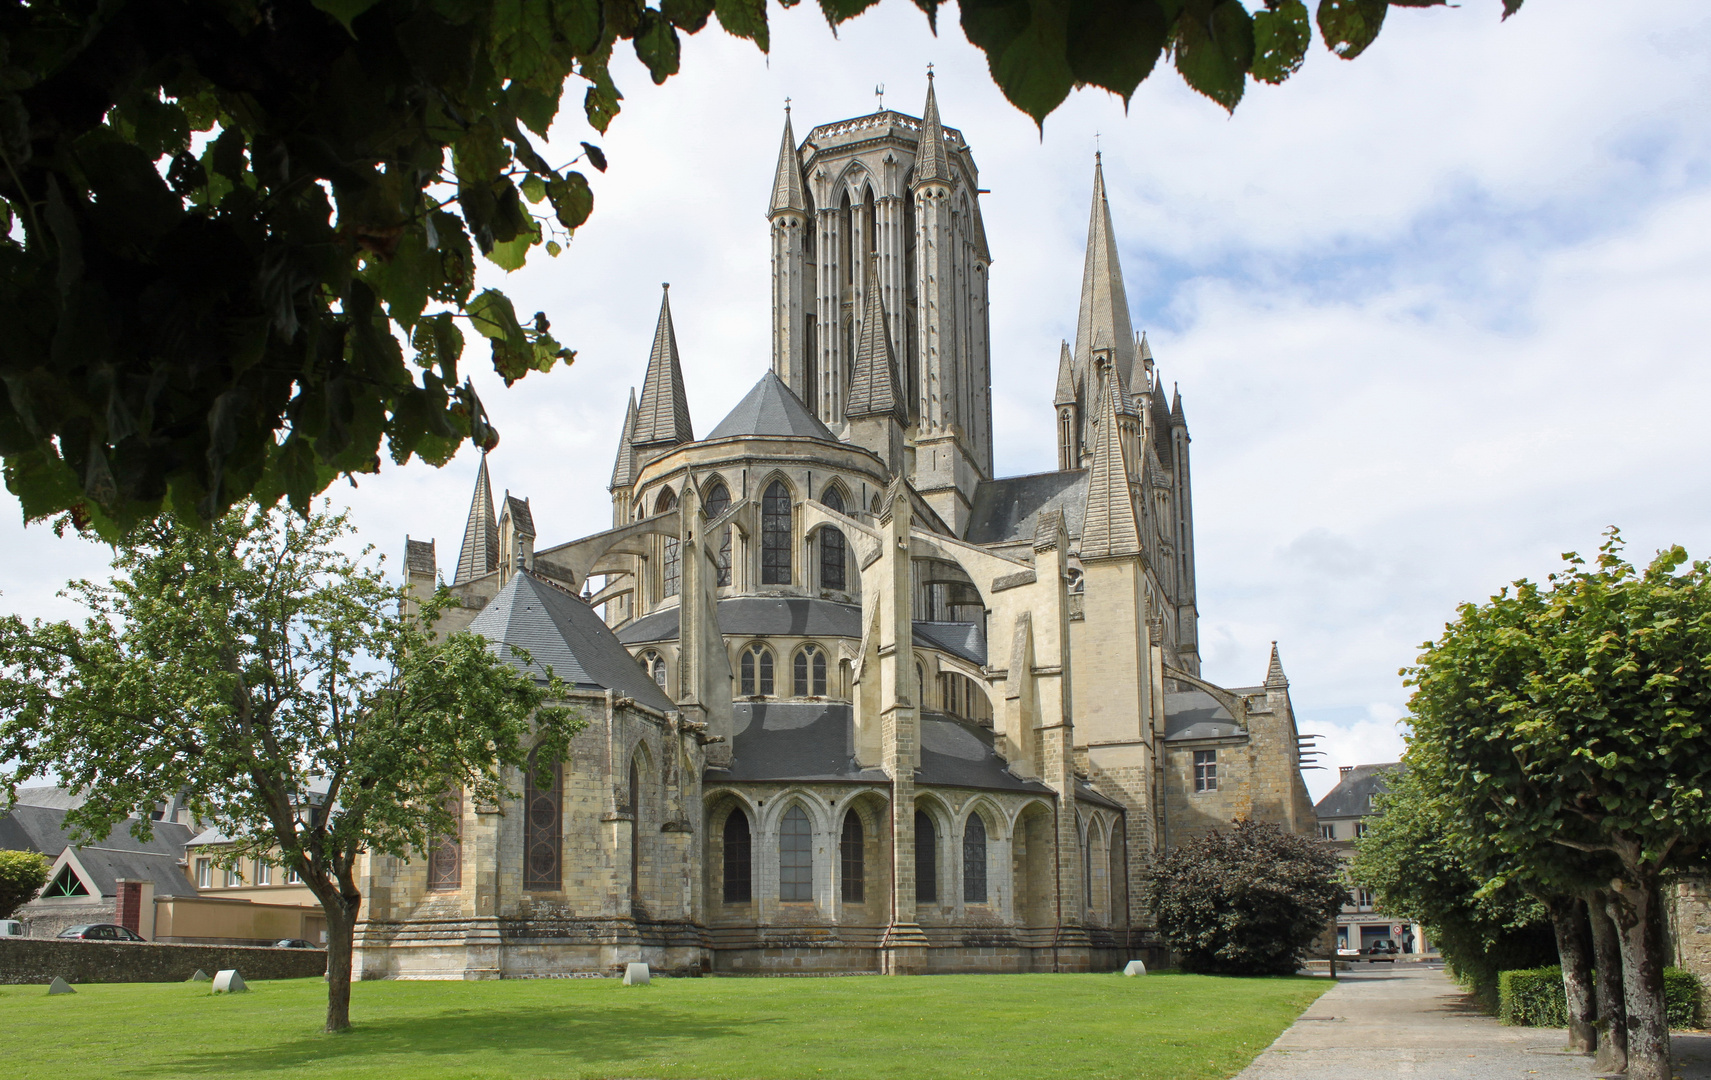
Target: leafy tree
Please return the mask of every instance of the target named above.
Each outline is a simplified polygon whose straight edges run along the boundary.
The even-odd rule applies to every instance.
[[[8,918],[20,907],[31,900],[47,882],[52,863],[37,852],[0,850],[0,918]]]
[[[1392,776],[1388,790],[1375,800],[1377,813],[1369,819],[1366,836],[1358,841],[1350,872],[1354,882],[1375,892],[1378,905],[1393,916],[1423,924],[1456,976],[1489,1006],[1495,1008],[1498,974],[1503,970],[1537,967],[1554,962],[1557,957],[1547,910],[1539,901],[1513,883],[1478,874],[1450,838],[1449,807],[1422,784],[1418,769],[1404,768]]]
[[[134,810],[188,791],[191,811],[235,840],[225,858],[271,856],[297,872],[325,909],[328,931],[328,1031],[348,1027],[352,932],[362,898],[357,882],[358,862],[367,855],[407,856],[454,827],[444,793],[461,787],[476,803],[498,800],[534,745],[559,756],[582,721],[545,702],[563,693],[556,679],[540,687],[473,634],[436,637],[431,628],[449,595],[419,600],[387,584],[379,569],[340,551],[351,529],[344,517],[317,512],[303,521],[286,511],[239,507],[202,530],[169,517],[144,526],[114,557],[115,576],[108,583],[74,582],[69,588],[91,611],[83,625],[0,619],[0,757],[0,779],[10,785],[51,772],[88,798],[66,818],[86,838],[102,835]],[[150,826],[145,813],[132,826],[139,834]]]
[[[1322,935],[1348,897],[1343,885],[1341,860],[1327,844],[1286,831],[1274,823],[1239,819],[1227,830],[1216,830],[1167,854],[1155,867],[1152,876],[1153,902],[1161,932],[1187,971],[1234,974],[1293,974],[1311,943]]]
[[[1670,1074],[1664,988],[1660,884],[1671,871],[1697,864],[1711,839],[1711,756],[1705,753],[1711,702],[1711,562],[1689,562],[1684,548],[1672,546],[1639,571],[1623,560],[1620,535],[1612,528],[1593,569],[1573,553],[1546,587],[1522,580],[1482,605],[1468,604],[1407,673],[1413,687],[1414,745],[1427,747],[1431,781],[1464,816],[1456,828],[1479,836],[1546,880],[1564,851],[1597,854],[1613,866],[1607,909],[1618,930],[1623,968],[1629,1074],[1637,1080],[1665,1080]]]
[[[113,539],[164,509],[184,520],[211,521],[248,497],[268,506],[285,497],[301,512],[335,477],[378,471],[382,455],[444,464],[467,438],[490,448],[497,437],[460,365],[466,326],[488,341],[493,368],[507,383],[573,360],[541,313],[524,320],[500,290],[474,290],[477,253],[512,271],[539,245],[555,256],[594,208],[582,162],[603,171],[607,160],[592,142],[572,161],[549,161],[536,145],[557,119],[568,79],[594,132],[605,133],[623,100],[609,67],[624,42],[659,84],[679,69],[681,40],[712,20],[768,50],[767,0],[409,0],[51,0],[0,5],[0,446],[7,484],[29,520],[54,517]],[[1313,37],[1304,0],[1270,0],[1254,15],[1238,0],[963,0],[960,22],[1009,99],[1041,122],[1075,86],[1099,86],[1127,98],[1165,55],[1194,89],[1233,109],[1250,77],[1279,83],[1298,68]],[[1387,0],[1317,0],[1319,36],[1336,56],[1358,56],[1382,28]],[[874,0],[821,0],[833,27],[867,9]],[[939,0],[915,0],[935,28]],[[1396,6],[1428,7],[1445,0],[1392,0]]]

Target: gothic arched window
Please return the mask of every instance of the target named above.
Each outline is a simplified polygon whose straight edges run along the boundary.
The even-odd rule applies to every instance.
[[[843,902],[859,903],[864,901],[865,862],[864,857],[864,832],[860,818],[853,809],[846,813],[840,843],[841,874],[842,878],[841,890]]]
[[[646,650],[638,656],[638,660],[644,670],[656,683],[663,691],[667,690],[667,667],[662,655],[652,650]]]
[[[453,828],[449,833],[435,838],[430,850],[428,864],[428,888],[432,891],[449,891],[461,888],[461,828],[462,790],[460,786],[447,795],[446,808],[453,818]]]
[[[915,813],[915,861],[916,895],[918,902],[937,903],[937,847],[936,830],[930,816],[919,808]]]
[[[820,564],[820,588],[842,591],[847,588],[846,566],[847,562],[847,546],[845,537],[839,529],[827,525],[819,530]]]
[[[793,805],[785,814],[780,824],[779,839],[779,900],[784,901],[811,901],[813,897],[812,837],[810,823],[800,805]]]
[[[971,813],[965,825],[963,843],[963,899],[965,903],[985,903],[987,899],[987,835],[984,821],[979,813]]]
[[[637,758],[632,758],[629,769],[628,811],[631,818],[631,837],[630,882],[632,907],[640,900],[639,886],[640,849],[643,832],[641,821],[641,772]]]
[[[815,644],[804,645],[796,654],[793,663],[793,678],[792,695],[798,697],[824,697],[827,692],[827,661],[825,651]]]
[[[664,544],[664,556],[662,568],[662,597],[674,596],[680,592],[681,574],[681,543],[678,537],[666,537]],[[676,508],[677,502],[675,494],[668,488],[662,492],[656,505],[656,515],[666,513]]]
[[[716,567],[716,586],[728,586],[732,584],[731,565],[732,542],[730,528],[726,527],[722,534]],[[709,490],[705,500],[705,511],[709,519],[715,518],[727,510],[731,501],[728,489],[723,482],[715,482]]]
[[[786,585],[791,583],[792,510],[790,493],[782,481],[774,480],[766,489],[762,502],[761,543],[761,584]]]
[[[746,647],[741,657],[739,667],[740,697],[771,696],[774,692],[774,665],[771,651],[759,643]]]
[[[746,903],[751,900],[752,886],[751,831],[746,813],[740,807],[733,809],[726,819],[723,831],[723,900],[727,903]]]
[[[557,891],[562,885],[562,767],[559,761],[540,761],[538,750],[529,756],[524,786],[525,828],[524,889],[531,891]]]

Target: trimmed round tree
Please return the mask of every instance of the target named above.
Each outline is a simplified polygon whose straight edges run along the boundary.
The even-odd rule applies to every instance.
[[[38,852],[0,850],[0,918],[9,918],[20,907],[32,899],[46,882],[52,864]]]
[[[1228,830],[1219,830],[1171,852],[1156,864],[1152,880],[1153,901],[1160,930],[1186,971],[1227,974],[1293,974],[1310,944],[1323,934],[1347,898],[1339,856],[1324,842],[1289,832],[1272,823],[1239,818]]]

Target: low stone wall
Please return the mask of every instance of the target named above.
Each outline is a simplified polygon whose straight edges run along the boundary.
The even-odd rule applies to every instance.
[[[1691,878],[1676,883],[1667,896],[1667,909],[1674,964],[1699,976],[1701,980],[1711,984],[1711,878]]]
[[[326,954],[323,950],[147,943],[134,943],[0,938],[0,984],[49,984],[57,975],[72,983],[175,982],[188,980],[198,968],[212,975],[219,969],[235,969],[247,980],[319,977],[326,972]]]

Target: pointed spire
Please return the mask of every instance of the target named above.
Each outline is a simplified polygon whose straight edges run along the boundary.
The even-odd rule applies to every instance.
[[[945,138],[939,115],[931,70],[928,74],[929,83],[915,167],[914,184],[918,185],[931,181],[948,182],[952,179],[948,156],[944,148]]]
[[[870,255],[867,261],[862,329],[856,352],[851,388],[846,407],[846,417],[850,419],[872,416],[894,416],[900,424],[907,422],[904,398],[877,274],[877,255]]]
[[[1136,347],[1099,155],[1096,155],[1095,177],[1074,358],[1078,371],[1085,372],[1091,364],[1097,341],[1110,348],[1125,387],[1133,384]]]
[[[682,377],[678,351],[669,303],[669,283],[663,289],[662,303],[631,440],[635,446],[678,445],[694,440]]]
[[[1269,689],[1286,689],[1289,684],[1282,667],[1276,642],[1273,640],[1268,672],[1264,685]]]
[[[784,129],[769,212],[769,216],[788,211],[806,214],[807,207],[800,164],[790,118],[790,112],[787,104]]]
[[[1185,418],[1179,386],[1173,383],[1173,397],[1170,414],[1172,426],[1186,426]]]
[[[1054,405],[1059,406],[1073,405],[1077,403],[1076,382],[1074,375],[1072,358],[1068,342],[1062,342]]]
[[[1139,553],[1141,532],[1137,518],[1129,481],[1129,467],[1117,418],[1115,403],[1125,398],[1115,371],[1108,369],[1101,399],[1080,549],[1082,559],[1135,555]]]
[[[460,584],[498,569],[498,531],[487,463],[487,456],[484,451],[481,458],[461,549],[453,584]]]
[[[627,488],[634,482],[636,471],[636,454],[633,444],[638,412],[635,388],[631,387],[625,418],[609,487],[611,491]]]

